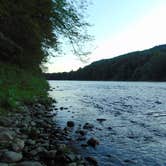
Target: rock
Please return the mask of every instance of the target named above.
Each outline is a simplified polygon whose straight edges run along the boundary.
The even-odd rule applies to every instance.
[[[8,166],[8,164],[6,163],[1,163],[0,161],[0,166]]]
[[[91,157],[86,157],[86,160],[91,164],[94,166],[97,166],[98,164],[98,163],[95,158]]]
[[[31,151],[30,152],[31,155],[34,156],[38,154],[39,153],[43,152],[47,152],[47,150],[43,147],[37,147],[37,148]]]
[[[67,154],[66,156],[68,160],[69,158],[70,163],[71,162],[75,161],[76,157],[74,154]]]
[[[87,144],[93,147],[96,147],[96,145],[99,145],[99,141],[95,138],[90,138],[87,142]]]
[[[85,136],[87,132],[84,130],[77,130],[76,133],[79,133],[81,136]]]
[[[84,123],[86,124],[82,127],[85,129],[90,129],[94,128],[94,125],[89,123]]]
[[[5,117],[0,117],[0,126],[8,127],[11,126],[12,123],[10,119],[9,121],[9,118]]]
[[[58,108],[61,110],[62,110],[65,108],[63,107]]]
[[[70,163],[66,166],[77,166],[77,163],[75,162],[71,162],[73,163]]]
[[[108,130],[112,130],[112,127],[108,127]]]
[[[67,124],[68,127],[74,127],[74,125],[75,125],[73,121],[68,121]]]
[[[21,160],[23,158],[22,153],[19,153],[11,151],[7,151],[3,153],[1,157],[1,160],[8,163],[12,163],[17,162]]]
[[[2,127],[0,127],[0,143],[4,142],[8,142],[12,140],[13,140],[13,131],[12,133],[9,129]]]
[[[36,141],[31,139],[28,139],[26,142],[27,145],[35,145],[36,143]]]
[[[12,149],[17,152],[23,151],[21,150],[23,149],[25,144],[23,140],[16,138],[18,139],[15,139],[12,143]]]
[[[33,139],[37,139],[39,137],[40,131],[36,128],[31,128],[30,130],[29,137]]]
[[[107,120],[103,118],[100,118],[96,119],[96,120],[101,123]]]
[[[48,159],[54,159],[56,156],[57,150],[51,150],[47,152],[46,151],[46,155]]]
[[[57,148],[59,152],[60,151],[65,151],[67,148],[65,144],[58,144]]]
[[[155,101],[156,104],[161,104],[163,103],[159,101]]]
[[[25,161],[20,163],[14,164],[14,166],[44,166],[39,162],[29,161]]]

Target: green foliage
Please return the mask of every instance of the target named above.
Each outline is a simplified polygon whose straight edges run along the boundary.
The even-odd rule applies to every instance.
[[[24,103],[31,103],[35,102],[39,100],[47,100],[48,96],[47,92],[49,87],[48,88],[48,84],[46,81],[41,75],[34,72],[28,70],[28,71],[18,68],[17,66],[4,64],[0,63],[0,107],[3,108],[17,108]]]
[[[60,47],[62,40],[69,43],[74,53],[80,55],[84,55],[87,53],[83,51],[81,44],[86,43],[90,39],[86,29],[89,25],[83,20],[83,15],[87,5],[86,0],[15,0],[0,0],[0,110],[5,110],[2,108],[16,108],[23,103],[30,103],[40,99],[40,102],[48,100],[48,93],[47,95],[48,85],[46,81],[42,76],[40,67],[47,61],[49,55],[53,52],[61,52]]]
[[[64,73],[60,73],[46,74],[47,79],[69,80],[106,80],[127,81],[166,81],[166,45],[160,45],[162,46],[157,46],[151,49],[143,51],[139,51],[123,55],[110,59],[97,61],[87,66],[82,69],[80,69],[75,72]]]
[[[84,11],[86,7],[86,1],[66,0],[13,0],[0,0],[0,30],[4,35],[6,37],[11,40],[17,45],[23,49],[23,53],[21,58],[17,63],[25,67],[38,67],[41,63],[46,61],[48,56],[53,52],[57,52],[62,44],[62,37],[64,41],[68,41],[72,48],[74,53],[81,55],[84,55],[85,53],[82,49],[81,44],[86,43],[90,36],[86,34],[86,29],[89,25],[84,21],[83,16]],[[10,57],[12,60],[12,55]],[[1,61],[2,55],[0,59]]]

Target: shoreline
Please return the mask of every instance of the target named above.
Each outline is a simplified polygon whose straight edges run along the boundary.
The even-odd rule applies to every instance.
[[[69,148],[67,144],[63,143],[68,140],[68,134],[61,129],[57,127],[52,118],[56,116],[53,112],[53,106],[38,103],[30,105],[26,106],[22,106],[22,110],[15,112],[9,112],[8,115],[0,116],[0,165],[3,166],[68,166],[75,166],[98,165],[93,163],[89,164],[84,158],[72,151],[71,147]]]

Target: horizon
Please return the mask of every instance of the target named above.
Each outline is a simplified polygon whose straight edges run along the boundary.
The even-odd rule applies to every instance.
[[[82,67],[79,67],[78,69],[74,70],[67,71],[57,72],[43,72],[46,73],[50,74],[59,73],[70,73],[70,72],[79,70],[81,68],[83,68],[92,64],[93,63],[104,60],[114,59],[114,58],[128,54],[140,51],[144,51],[152,49],[156,47],[162,46],[166,46],[166,44],[159,44],[161,45],[156,45],[152,47],[141,50],[137,50],[129,52],[122,54],[109,58],[105,58],[94,61],[93,61],[90,63]]]
[[[155,46],[162,45],[166,43],[166,34],[165,36],[166,23],[163,22],[166,18],[166,10],[165,12],[166,5],[166,1],[162,0],[147,0],[145,3],[144,0],[135,0],[132,2],[128,0],[123,1],[123,3],[118,0],[114,1],[106,0],[104,4],[98,0],[96,1],[93,0],[93,4],[89,6],[87,13],[89,16],[88,21],[90,24],[94,24],[94,26],[90,27],[89,32],[91,34],[95,37],[95,41],[93,43],[96,48],[89,56],[88,55],[89,59],[88,63],[84,63],[79,60],[79,58],[71,54],[62,56],[61,57],[51,58],[49,63],[46,65],[48,68],[48,73],[66,72],[72,71],[76,71],[78,68],[86,66],[96,61],[104,59],[108,59],[128,53],[135,51],[139,51],[155,47]]]

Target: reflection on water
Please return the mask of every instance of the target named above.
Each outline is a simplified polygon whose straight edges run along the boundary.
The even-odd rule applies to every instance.
[[[100,145],[95,149],[90,147],[84,148],[78,145],[84,142],[75,141],[76,146],[80,147],[80,153],[86,156],[87,155],[93,156],[98,159],[100,165],[124,165],[155,166],[159,165],[162,166],[166,165],[166,83],[148,83],[142,82],[138,83],[134,82],[111,82],[65,81],[50,81],[51,87],[56,88],[49,94],[57,100],[57,107],[66,107],[69,109],[58,110],[56,121],[61,127],[65,127],[68,120],[72,120],[76,123],[75,128],[76,129],[87,122],[91,123],[95,126],[92,131],[88,132],[87,138],[92,136],[100,140]],[[99,118],[107,119],[101,123],[97,120]],[[73,139],[74,137],[74,131],[73,134]]]

